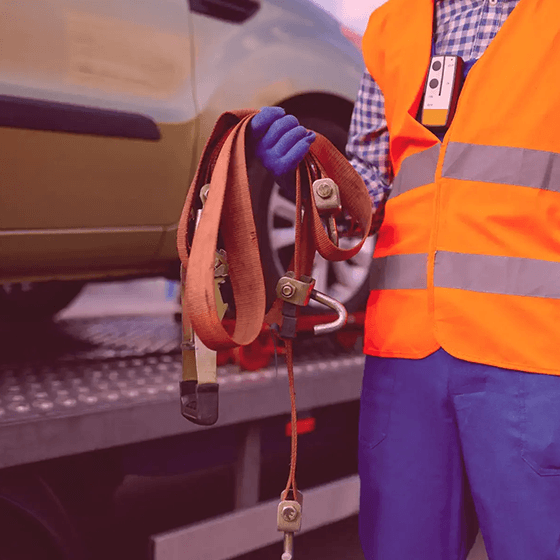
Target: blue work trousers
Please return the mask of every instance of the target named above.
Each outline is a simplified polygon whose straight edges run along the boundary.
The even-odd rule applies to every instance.
[[[560,560],[560,377],[509,370],[458,360],[441,349],[426,358],[418,360],[367,357],[361,399],[359,445],[359,468],[361,483],[360,538],[366,560],[465,560],[480,525],[490,560]]]

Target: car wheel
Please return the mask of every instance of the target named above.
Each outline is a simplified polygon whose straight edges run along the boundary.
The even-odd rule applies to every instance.
[[[0,320],[21,321],[33,321],[50,319],[57,313],[66,307],[79,294],[86,282],[77,281],[54,281],[50,282],[29,282],[0,284]]]
[[[268,304],[271,305],[275,297],[275,288],[278,280],[287,270],[294,251],[295,217],[295,202],[289,199],[272,177],[258,162],[252,162],[250,168],[256,224],[267,291]],[[328,262],[317,253],[311,276],[316,279],[316,289],[343,303],[349,312],[364,310],[369,292],[369,275],[374,248],[374,238],[369,237],[360,252],[354,258],[341,262]],[[301,124],[324,135],[344,154],[347,133],[342,126],[318,117],[299,117]],[[311,300],[304,312],[316,314],[329,312],[329,309]],[[359,240],[355,238],[341,238],[340,243],[341,247],[351,247]]]

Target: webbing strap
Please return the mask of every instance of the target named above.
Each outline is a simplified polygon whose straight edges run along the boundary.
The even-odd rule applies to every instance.
[[[242,110],[222,114],[218,120],[204,150],[193,182],[189,190],[178,228],[178,252],[186,273],[186,286],[183,310],[202,342],[209,348],[217,350],[250,344],[259,335],[265,315],[266,295],[246,166],[245,139],[247,126],[256,111]],[[324,228],[313,200],[304,203],[304,218],[301,239],[297,241],[305,262],[309,264],[316,249],[326,259],[339,261],[351,258],[360,250],[371,228],[372,214],[371,201],[361,178],[345,158],[325,137],[318,134],[298,172],[306,173],[312,183],[311,167],[319,168],[321,177],[330,177],[339,186],[343,208],[358,225],[363,234],[361,240],[351,248],[343,249],[333,244]],[[214,258],[219,231],[224,242],[236,311],[235,327],[231,336],[223,327],[217,313],[214,286]],[[194,229],[193,213],[197,204],[200,188],[209,181],[210,187],[198,226]],[[297,191],[301,190],[301,180],[297,179]]]

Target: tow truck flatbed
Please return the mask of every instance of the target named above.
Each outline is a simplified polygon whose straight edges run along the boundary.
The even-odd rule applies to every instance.
[[[70,487],[76,484],[86,492],[98,472],[112,481],[110,457],[126,457],[142,473],[145,457],[154,457],[156,467],[162,466],[152,445],[162,443],[186,460],[190,469],[204,463],[202,457],[211,454],[215,465],[234,469],[233,510],[224,516],[204,518],[170,532],[151,534],[151,559],[221,560],[268,545],[282,537],[274,530],[239,540],[239,534],[250,520],[275,507],[268,502],[261,502],[259,489],[263,462],[270,461],[271,443],[266,426],[274,425],[274,442],[287,441],[281,429],[290,413],[287,371],[281,354],[269,366],[254,372],[242,371],[238,365],[229,364],[218,368],[220,388],[219,421],[208,429],[189,422],[180,414],[179,383],[182,376],[180,326],[171,315],[67,319],[41,325],[0,325],[3,347],[0,358],[0,510],[16,502],[43,526],[53,530],[60,542],[72,542],[68,518],[60,513],[57,498],[41,489],[43,473],[51,477],[55,488],[60,483],[64,494],[67,474]],[[298,410],[302,413],[328,411],[330,425],[342,435],[336,407],[351,405],[359,399],[364,357],[357,351],[348,351],[328,338],[320,339],[298,340],[294,367]],[[310,496],[318,496],[308,504],[305,531],[357,513],[359,481],[355,475],[317,486]],[[222,546],[210,551],[204,542],[208,530],[223,533]],[[85,501],[79,511],[87,520],[81,527],[104,521],[102,513],[93,518]],[[202,430],[211,430],[215,436],[206,448],[199,440],[195,451],[193,438]],[[316,435],[329,449],[338,446],[322,423]],[[334,499],[346,506],[325,511],[324,503]],[[77,458],[81,471],[76,473],[67,463]],[[82,558],[73,552],[57,557],[67,559]],[[222,439],[231,437],[234,429],[235,442]],[[26,534],[37,529],[26,525]],[[235,454],[227,455],[233,444]],[[191,543],[185,553],[185,540]]]

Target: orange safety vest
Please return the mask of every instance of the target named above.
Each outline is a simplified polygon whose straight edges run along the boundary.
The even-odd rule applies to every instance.
[[[365,353],[385,357],[423,358],[441,347],[457,358],[511,369],[560,375],[560,92],[557,81],[560,74],[560,0],[521,0],[464,82],[455,117],[442,143],[416,120],[431,53],[434,0],[390,0],[372,14],[362,43],[366,66],[384,94],[386,118],[390,135],[390,157],[396,175],[375,250],[371,290],[366,315]]]

